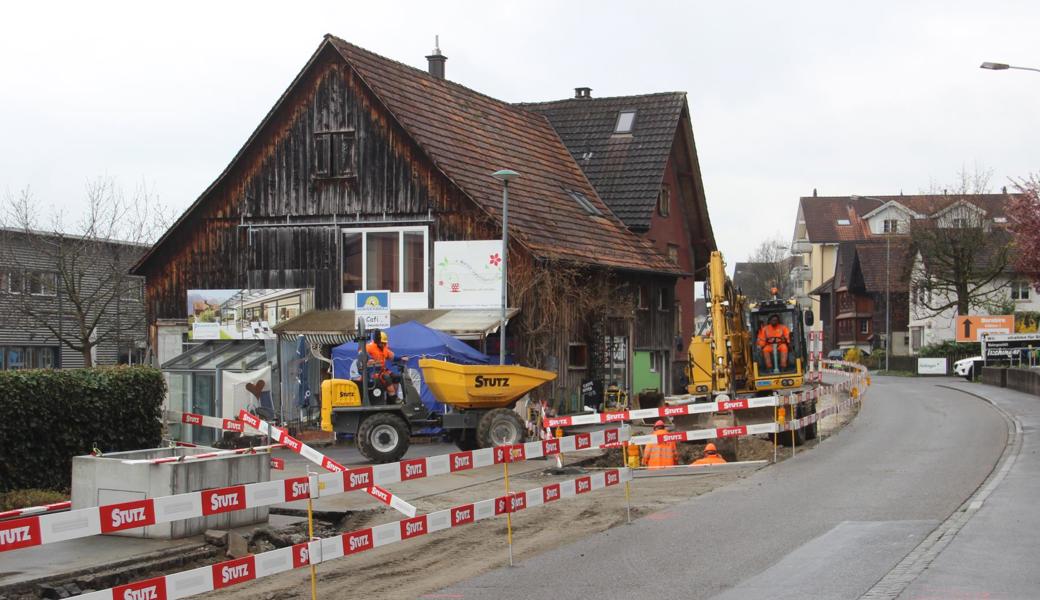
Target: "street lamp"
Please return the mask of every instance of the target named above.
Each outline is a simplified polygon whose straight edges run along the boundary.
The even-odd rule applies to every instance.
[[[886,269],[885,304],[885,327],[886,331],[885,346],[885,371],[889,372],[891,349],[891,332],[890,309],[890,285],[891,257],[890,246],[891,234],[897,232],[885,232],[886,248]],[[883,203],[887,203],[887,201],[877,197],[850,195],[851,199],[865,198],[879,201]],[[898,231],[898,224],[896,228]]]
[[[1005,63],[987,62],[983,62],[980,66],[980,68],[988,70],[1006,70],[1010,69],[1019,70],[1025,70],[1037,72],[1040,72],[1039,68],[1013,66]]]
[[[503,183],[502,220],[502,300],[500,326],[499,332],[500,338],[500,365],[504,365],[505,353],[507,309],[507,289],[508,285],[507,270],[508,240],[508,190],[510,181],[520,176],[517,172],[506,169],[494,172],[492,176]]]

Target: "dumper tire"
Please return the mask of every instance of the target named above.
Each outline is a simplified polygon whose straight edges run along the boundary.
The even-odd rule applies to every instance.
[[[392,412],[377,412],[364,419],[358,429],[356,436],[357,446],[362,455],[371,461],[378,464],[398,461],[408,451],[410,439],[410,430],[408,425],[402,417]]]
[[[486,448],[523,443],[526,439],[526,427],[515,411],[507,408],[498,408],[489,411],[479,420],[476,432],[476,439],[479,447]]]
[[[452,431],[450,435],[452,440],[460,451],[470,451],[478,449],[479,447],[476,436],[476,430],[472,429],[461,429]]]

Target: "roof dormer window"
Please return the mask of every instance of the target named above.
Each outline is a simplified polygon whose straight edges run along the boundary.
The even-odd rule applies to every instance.
[[[837,219],[836,223],[838,224],[836,225],[846,226],[851,225],[851,223],[850,219],[846,219],[842,218],[844,219]]]
[[[624,134],[632,132],[636,111],[621,111],[618,115],[618,117],[615,128],[614,133],[619,134]]]
[[[583,194],[579,192],[565,189],[565,192],[583,209],[590,215],[595,216],[601,216],[602,212]]]

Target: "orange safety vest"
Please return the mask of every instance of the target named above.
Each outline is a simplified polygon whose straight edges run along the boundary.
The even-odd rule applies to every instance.
[[[678,454],[676,442],[660,443],[648,444],[645,449],[643,455],[643,464],[651,469],[655,469],[674,466],[677,464],[677,460]],[[659,430],[654,433],[659,437],[667,433],[667,431]]]
[[[724,464],[728,462],[718,454],[714,454],[712,455],[704,455],[703,457],[692,462],[691,465],[701,465],[720,464]]]
[[[387,361],[394,359],[394,354],[386,344],[382,349],[374,342],[368,342],[366,345],[366,351],[368,359],[373,361],[385,368]]]
[[[766,324],[759,331],[757,344],[760,348],[764,348],[770,343],[766,341],[771,338],[779,338],[783,340],[780,344],[785,350],[790,338],[790,330],[786,325],[780,324],[776,326]]]

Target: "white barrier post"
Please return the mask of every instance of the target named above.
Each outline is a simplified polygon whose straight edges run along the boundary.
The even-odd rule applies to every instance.
[[[503,461],[504,473],[504,481],[506,502],[507,538],[509,566],[513,567],[512,538],[511,520],[512,506],[512,499],[510,495],[508,466],[512,459],[512,446],[508,446],[505,451],[505,460]]]
[[[312,499],[319,493],[319,482],[317,474],[308,469],[308,493],[307,504],[308,526],[308,539],[309,543],[313,543],[317,539],[314,535],[313,516],[313,506]],[[316,566],[312,560],[310,563],[310,578],[311,600],[317,600],[316,587]]]
[[[631,524],[630,484],[630,481],[626,480],[624,490],[626,506],[626,518],[627,524]],[[622,445],[620,451],[622,466],[622,468],[627,468],[627,454],[629,445],[627,442]],[[621,428],[621,433],[619,437],[623,438],[630,437],[630,433],[627,437],[625,434],[631,427],[627,424],[623,424]]]

